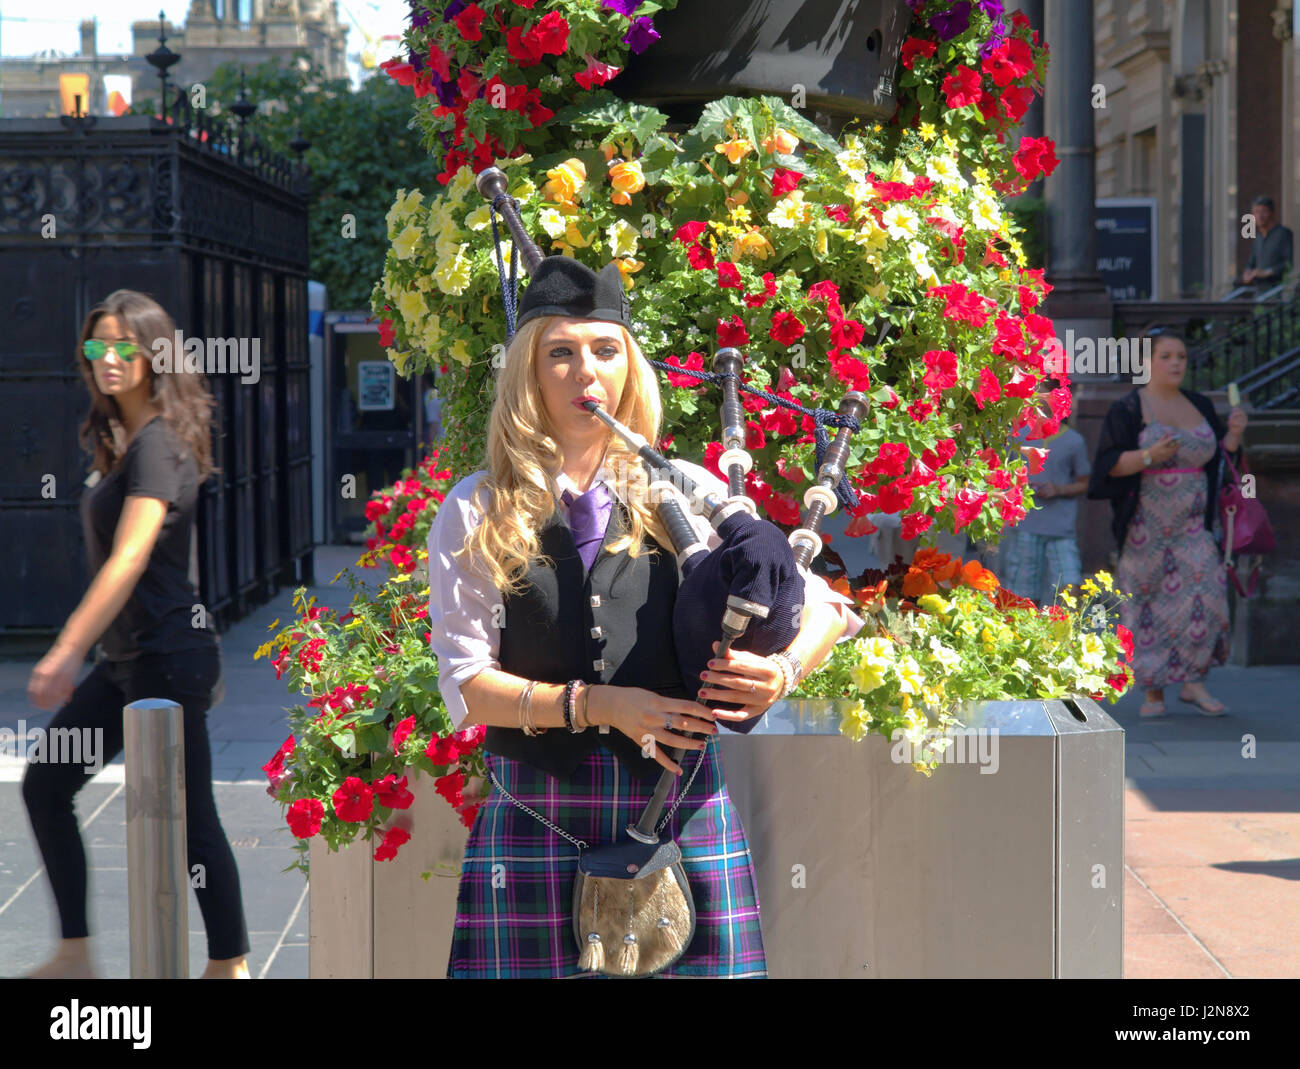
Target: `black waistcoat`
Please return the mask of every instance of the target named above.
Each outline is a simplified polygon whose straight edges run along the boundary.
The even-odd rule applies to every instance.
[[[677,560],[647,534],[642,544],[648,550],[633,560],[626,551],[611,555],[606,547],[629,528],[624,504],[615,500],[602,547],[587,574],[570,530],[557,510],[539,533],[540,553],[553,559],[554,566],[534,559],[527,573],[527,590],[521,595],[504,595],[504,620],[498,656],[502,672],[545,683],[562,683],[578,678],[590,683],[641,687],[669,697],[690,700],[681,680],[673,641],[672,620],[678,581]],[[613,728],[601,735],[595,726],[575,735],[562,726],[530,738],[517,728],[488,727],[484,744],[487,751],[519,760],[558,778],[567,780],[592,750],[603,745],[637,778],[652,782],[664,770],[656,761],[642,756],[640,744]]]

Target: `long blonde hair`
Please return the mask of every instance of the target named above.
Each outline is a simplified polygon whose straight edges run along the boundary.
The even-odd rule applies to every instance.
[[[533,558],[553,562],[539,554],[539,530],[555,510],[547,476],[560,473],[563,456],[539,390],[537,370],[541,337],[561,316],[543,316],[526,323],[511,340],[497,382],[487,430],[487,475],[475,489],[488,495],[483,521],[473,528],[453,557],[466,562],[469,554],[485,569],[500,592],[519,594],[527,587],[525,575]],[[634,559],[643,551],[642,540],[647,533],[668,550],[672,546],[647,494],[645,469],[639,458],[623,440],[610,431],[605,464],[610,471],[620,473],[630,517],[630,529],[607,548],[614,553],[626,548]],[[619,324],[609,324],[621,331],[628,356],[628,375],[614,418],[653,443],[658,443],[662,410],[656,375],[631,334]]]

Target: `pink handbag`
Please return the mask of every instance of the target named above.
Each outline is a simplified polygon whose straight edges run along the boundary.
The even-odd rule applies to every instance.
[[[1255,497],[1245,497],[1241,490],[1241,476],[1226,453],[1221,451],[1233,478],[1219,490],[1218,505],[1223,531],[1224,563],[1230,578],[1238,592],[1244,598],[1252,595],[1255,591],[1259,575],[1259,563],[1255,564],[1245,589],[1237,576],[1233,555],[1261,554],[1273,551],[1276,544],[1274,532],[1263,505]],[[1242,469],[1249,473],[1243,454]]]

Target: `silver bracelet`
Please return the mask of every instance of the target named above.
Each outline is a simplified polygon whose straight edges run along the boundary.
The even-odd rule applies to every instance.
[[[521,701],[521,726],[525,735],[532,737],[540,734],[533,725],[531,705],[532,693],[538,681],[530,681],[525,689]]]

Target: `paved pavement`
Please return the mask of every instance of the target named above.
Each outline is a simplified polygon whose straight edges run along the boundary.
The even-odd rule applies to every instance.
[[[1230,709],[1230,716],[1208,719],[1167,692],[1170,717],[1160,721],[1138,721],[1139,692],[1106,709],[1127,731],[1125,973],[1126,977],[1300,977],[1300,667],[1225,667],[1212,672],[1208,686]],[[291,589],[222,636],[226,659],[226,699],[209,715],[218,806],[239,865],[252,946],[249,961],[253,976],[300,978],[308,976],[307,885],[299,873],[281,871],[292,861],[291,839],[259,769],[287,735],[282,708],[292,702],[265,661],[252,662],[251,651],[268,637],[267,624],[291,615]],[[0,976],[18,975],[44,960],[58,939],[52,900],[19,794],[22,761],[0,753]],[[128,967],[123,769],[120,757],[82,790],[77,804],[91,872],[90,909],[100,975],[126,978]],[[30,708],[24,696],[30,662],[0,662],[0,727],[43,726],[51,716]],[[326,585],[339,569],[355,560],[357,548],[325,546],[316,552],[317,602],[336,607],[351,601],[346,587]],[[191,973],[199,974],[207,954],[197,902],[190,896]]]

